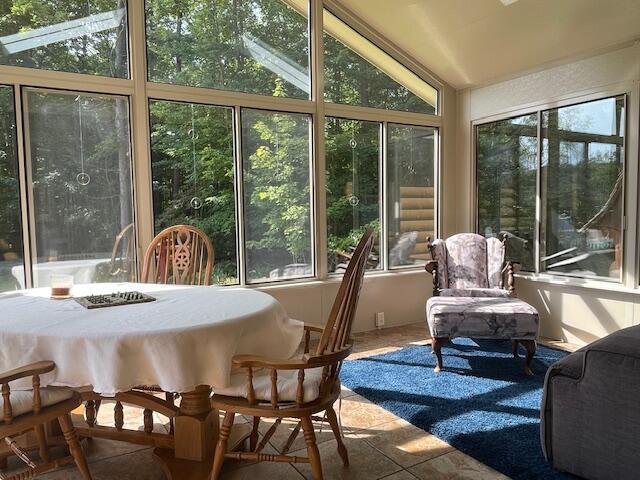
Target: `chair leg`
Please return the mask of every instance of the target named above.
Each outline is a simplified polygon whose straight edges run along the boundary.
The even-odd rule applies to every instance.
[[[304,436],[307,447],[307,452],[312,472],[312,476],[313,480],[323,480],[322,468],[320,456],[316,441],[313,424],[311,418],[307,416],[301,418],[302,427],[304,432]]]
[[[436,356],[436,365],[434,369],[435,372],[440,372],[443,367],[443,363],[441,351],[443,345],[447,343],[448,338],[433,338],[432,347],[434,352]]]
[[[342,459],[344,467],[350,466],[349,465],[348,453],[343,441],[342,433],[339,426],[337,417],[333,407],[329,407],[326,411],[328,421],[331,427],[337,442],[337,446],[338,452]]]
[[[250,450],[252,452],[254,452],[258,443],[259,435],[259,426],[261,417],[257,416],[253,416],[253,425],[251,433],[249,438]]]
[[[175,406],[175,394],[171,392],[165,392],[165,400],[172,405]],[[174,423],[173,418],[169,418],[169,433],[172,434],[174,433]]]
[[[76,432],[69,414],[66,414],[59,417],[57,417],[65,439],[69,447],[70,452],[81,475],[84,480],[90,480],[92,479],[84,453],[78,439]]]
[[[45,428],[43,424],[39,424],[34,428],[37,441],[39,449],[39,454],[41,459],[44,463],[48,463],[50,460],[50,455],[45,433]]]
[[[531,376],[534,374],[531,368],[531,363],[537,348],[535,340],[521,340],[521,342],[526,349],[527,353],[526,355],[525,366],[524,370],[526,375]]]
[[[219,480],[220,475],[227,451],[228,438],[229,438],[234,421],[235,413],[229,411],[225,413],[223,424],[220,429],[218,442],[217,443],[211,476],[211,480]]]
[[[517,340],[512,340],[512,351],[514,358],[519,358],[518,348],[519,346],[519,341]]]

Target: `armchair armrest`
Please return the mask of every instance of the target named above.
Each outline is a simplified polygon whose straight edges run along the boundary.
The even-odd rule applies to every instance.
[[[276,359],[261,356],[249,355],[237,355],[232,358],[232,365],[237,368],[245,368],[258,369],[262,368],[276,370],[297,370],[321,367],[331,365],[344,359],[350,355],[352,348],[351,344],[345,347],[329,354],[317,355],[304,355],[298,358],[286,360]]]
[[[311,324],[305,322],[304,326],[304,330],[312,332],[321,333],[325,332],[324,331],[324,328],[320,326],[312,324]]]
[[[40,361],[5,372],[0,374],[0,384],[5,384],[18,379],[31,376],[40,375],[51,372],[55,369],[55,363],[51,361]]]
[[[438,267],[437,269],[438,264],[438,260],[429,260],[425,265],[425,270],[432,275],[433,285],[433,296],[439,296],[439,288]]]

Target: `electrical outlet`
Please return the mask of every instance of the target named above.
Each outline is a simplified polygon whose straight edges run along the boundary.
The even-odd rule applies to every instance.
[[[377,312],[375,315],[375,325],[377,328],[381,328],[385,323],[384,312]]]

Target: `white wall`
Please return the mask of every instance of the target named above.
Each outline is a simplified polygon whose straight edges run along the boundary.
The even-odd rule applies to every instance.
[[[638,270],[636,257],[638,205],[638,164],[640,77],[640,43],[609,52],[558,65],[483,87],[458,92],[457,107],[458,141],[456,155],[457,185],[456,196],[456,231],[473,231],[475,223],[474,200],[473,122],[488,121],[550,106],[555,103],[576,101],[619,93],[628,93],[626,149],[627,158],[626,209],[628,228],[625,233],[625,277],[622,285],[609,285],[602,282],[585,282],[577,280],[553,280],[543,275],[532,278],[519,278],[516,283],[518,295],[538,308],[541,316],[542,335],[581,344],[590,342],[620,328],[640,323],[640,291],[638,287]]]

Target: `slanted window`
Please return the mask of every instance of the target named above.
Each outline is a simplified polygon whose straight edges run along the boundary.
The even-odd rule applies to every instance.
[[[34,0],[29,2],[1,2],[0,7],[0,64],[23,67],[124,78],[129,77],[127,25],[127,5],[125,0],[68,0],[64,1]]]
[[[430,114],[436,114],[438,98],[438,91],[385,52],[351,28],[331,13],[324,10],[324,51],[325,100],[331,102],[352,105]]]

